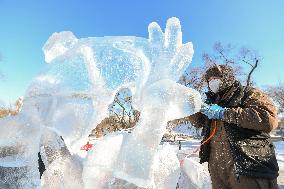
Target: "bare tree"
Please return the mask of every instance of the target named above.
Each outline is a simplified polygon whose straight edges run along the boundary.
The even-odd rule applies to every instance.
[[[252,81],[252,75],[255,70],[258,66],[262,59],[255,50],[246,47],[242,47],[238,48],[238,47],[230,44],[224,45],[220,42],[216,42],[213,46],[213,53],[203,53],[202,60],[202,66],[197,67],[187,70],[180,79],[179,82],[184,85],[195,89],[202,92],[206,86],[204,80],[202,77],[207,69],[215,64],[219,65],[223,64],[231,66],[234,70],[235,74],[240,81],[247,87],[251,86],[253,82]]]
[[[284,113],[284,83],[280,83],[279,85],[275,86],[268,86],[266,89],[267,94],[271,97],[276,104],[278,108],[278,112],[280,113]]]
[[[257,67],[259,63],[262,59],[257,53],[255,50],[244,47],[242,47],[241,49],[240,47],[239,56],[240,54],[239,60],[241,61],[240,66],[242,63],[244,64],[250,67],[250,70],[247,76],[246,85],[247,86],[251,86],[253,82],[252,81],[251,76],[253,72],[254,72]]]
[[[138,120],[140,115],[138,111],[133,108],[132,102],[132,98],[130,90],[126,89],[122,89],[117,93],[113,102],[110,106],[109,109],[110,115],[115,116],[121,125],[122,130],[123,129],[126,129],[130,127],[133,127],[134,125]]]
[[[18,114],[21,110],[23,103],[23,99],[21,98],[19,98],[13,106],[11,105],[8,107],[3,107],[5,106],[0,107],[0,118],[2,118],[8,116],[14,116]]]
[[[100,137],[108,133],[119,131],[119,130],[133,128],[134,126],[137,122],[139,120],[140,112],[134,109],[132,105],[132,97],[129,89],[121,89],[116,95],[113,102],[109,105],[109,116],[102,120],[90,134],[89,137]]]
[[[196,67],[189,70],[190,71],[185,71],[185,72],[181,77],[179,81],[179,83],[187,87],[190,87],[195,89],[200,92],[201,92],[204,86],[202,75],[204,74],[204,72],[203,68],[199,67]]]
[[[213,64],[223,64],[231,66],[234,70],[235,73],[239,80],[243,82],[243,84],[247,87],[251,86],[253,82],[251,78],[252,74],[258,66],[262,58],[257,54],[256,50],[246,47],[242,47],[238,48],[238,47],[230,44],[224,45],[220,42],[216,42],[213,47],[214,52],[213,54],[205,53],[203,55],[203,60],[204,60],[207,67]],[[248,72],[245,71],[248,70]]]

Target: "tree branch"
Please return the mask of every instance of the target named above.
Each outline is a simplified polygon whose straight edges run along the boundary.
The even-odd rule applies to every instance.
[[[251,81],[249,80],[251,80],[251,76],[253,72],[256,68],[258,65],[259,60],[257,58],[256,61],[254,65],[248,75],[247,82],[246,88],[247,87],[251,85]]]

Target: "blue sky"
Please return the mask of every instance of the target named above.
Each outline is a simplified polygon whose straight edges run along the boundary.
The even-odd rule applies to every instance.
[[[5,78],[0,81],[0,100],[12,103],[16,98],[23,95],[32,78],[43,68],[44,58],[41,48],[52,33],[68,30],[72,31],[77,37],[131,35],[146,37],[148,24],[153,21],[158,22],[164,29],[167,18],[175,16],[181,20],[184,42],[193,41],[195,52],[192,64],[198,66],[201,62],[201,56],[203,52],[210,52],[214,43],[217,41],[239,45],[244,45],[258,50],[259,54],[264,58],[262,64],[254,74],[254,78],[258,86],[273,85],[284,81],[284,46],[284,0],[240,0],[236,1],[220,0],[204,0],[200,1],[188,0],[106,0],[96,1],[86,0],[82,1],[68,0],[50,0],[46,1],[40,0],[28,1],[0,0],[0,51],[2,58],[0,62],[0,71],[5,74]]]

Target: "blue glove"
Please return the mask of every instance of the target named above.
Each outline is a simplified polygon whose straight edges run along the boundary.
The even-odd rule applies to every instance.
[[[205,104],[203,104],[203,106],[201,108],[200,112],[207,116],[210,119],[224,119],[224,116],[225,108],[223,108],[220,106],[216,104],[209,105]]]

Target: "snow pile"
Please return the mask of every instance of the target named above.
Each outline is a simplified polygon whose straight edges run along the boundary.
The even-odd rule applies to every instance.
[[[189,115],[199,111],[201,104],[201,97],[197,91],[184,87],[176,82],[191,62],[193,54],[193,48],[191,43],[182,44],[181,24],[177,18],[170,18],[167,23],[164,33],[157,23],[151,23],[148,28],[149,39],[129,36],[123,37],[94,37],[77,39],[71,32],[54,33],[49,39],[43,48],[45,54],[46,68],[32,82],[25,95],[21,113],[14,118],[8,118],[0,121],[1,138],[0,143],[0,150],[13,148],[11,155],[1,157],[1,166],[23,169],[26,176],[16,188],[39,188],[39,178],[34,171],[37,167],[37,153],[40,148],[47,169],[43,176],[42,183],[42,188],[93,188],[100,189],[118,185],[126,187],[157,188],[173,188],[178,179],[179,173],[179,163],[174,151],[167,147],[159,147],[159,143],[166,128],[167,121]],[[135,109],[141,112],[140,119],[131,134],[119,133],[107,136],[97,143],[93,149],[86,154],[81,152],[80,147],[86,143],[90,131],[107,116],[108,105],[113,101],[115,94],[122,88],[129,88],[132,92]],[[15,175],[10,175],[8,179],[12,180]],[[84,159],[83,164],[77,154]],[[59,136],[63,137],[65,145]]]

